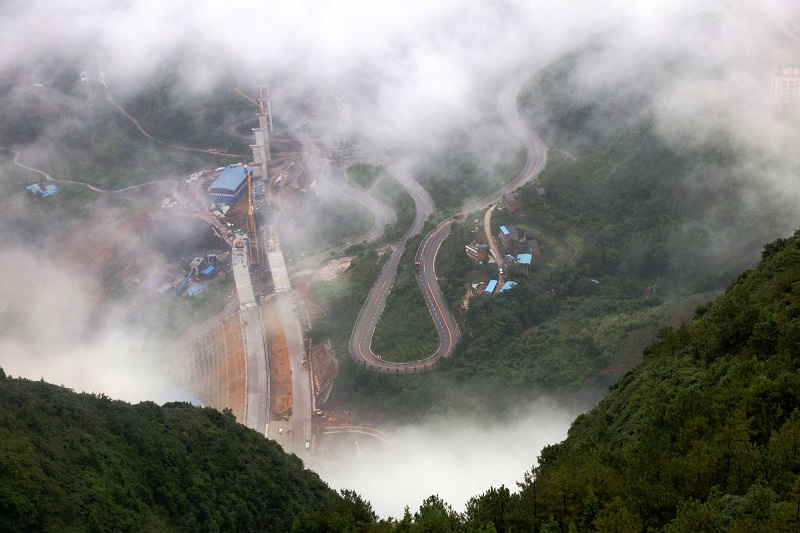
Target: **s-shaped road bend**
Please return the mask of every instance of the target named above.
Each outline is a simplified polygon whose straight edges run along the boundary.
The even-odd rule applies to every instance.
[[[459,329],[443,298],[435,273],[435,258],[441,244],[449,234],[453,221],[487,208],[501,199],[504,195],[536,179],[547,163],[546,147],[540,138],[528,125],[519,113],[516,104],[516,98],[523,81],[518,81],[501,92],[498,98],[498,109],[502,118],[523,142],[527,151],[526,165],[517,177],[499,190],[471,205],[441,223],[422,241],[414,259],[420,263],[420,272],[417,279],[437,328],[440,343],[436,352],[430,356],[420,360],[400,363],[385,361],[376,355],[370,347],[375,328],[385,307],[386,300],[396,277],[397,268],[408,240],[420,231],[424,222],[435,210],[435,205],[427,193],[402,166],[390,165],[389,170],[411,195],[415,202],[416,216],[413,224],[396,248],[382,270],[357,318],[350,340],[350,351],[355,360],[376,371],[400,373],[414,372],[431,369],[439,358],[449,356],[460,338]]]

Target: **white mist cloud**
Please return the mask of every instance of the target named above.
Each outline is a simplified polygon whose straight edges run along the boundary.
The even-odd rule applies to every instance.
[[[530,471],[543,447],[564,440],[571,422],[578,412],[548,399],[540,399],[521,409],[511,422],[501,423],[491,419],[451,418],[427,422],[419,426],[398,428],[387,431],[389,443],[377,444],[369,437],[352,433],[348,438],[357,440],[360,445],[349,444],[339,449],[333,461],[311,465],[332,487],[352,489],[367,498],[379,516],[401,518],[406,505],[414,512],[426,497],[436,494],[462,513],[468,500],[485,492],[488,488],[504,485],[514,491],[526,472]]]
[[[68,272],[40,256],[18,250],[0,252],[0,295],[0,364],[8,374],[35,380],[42,378],[46,381],[84,392],[103,393],[113,398],[134,402],[148,400],[159,402],[185,399],[186,395],[176,390],[168,374],[169,363],[147,340],[142,331],[126,326],[124,316],[112,308],[100,306],[96,300],[97,288],[92,281],[75,272]]]
[[[556,2],[552,0],[416,1],[293,1],[243,0],[227,2],[141,0],[5,0],[0,6],[0,79],[20,66],[41,71],[44,81],[54,64],[65,57],[83,69],[106,71],[114,94],[132,94],[169,68],[176,68],[185,91],[204,92],[233,70],[253,83],[273,83],[277,115],[281,101],[340,86],[358,90],[371,107],[363,136],[379,143],[412,136],[420,146],[437,142],[453,125],[475,124],[471,145],[490,161],[508,136],[479,127],[487,92],[509,77],[535,71],[550,60],[596,38],[607,46],[577,67],[586,99],[625,84],[653,94],[658,128],[678,149],[686,142],[701,142],[723,130],[744,146],[759,146],[779,160],[795,146],[796,126],[778,123],[766,114],[770,72],[778,65],[798,61],[797,39],[790,38],[800,12],[790,0],[762,0],[768,11],[748,0],[625,0]],[[99,314],[96,283],[46,260],[47,253],[5,252],[0,255],[0,364],[9,373],[129,400],[165,400],[167,360],[119,316]],[[391,444],[373,453],[366,450],[342,466],[318,465],[323,477],[337,487],[353,488],[370,500],[381,515],[401,516],[405,504],[414,510],[427,495],[438,494],[460,511],[468,499],[502,483],[513,488],[545,445],[562,440],[575,413],[550,402],[535,402],[511,424],[497,425],[491,420],[445,420],[390,432]],[[712,252],[722,258],[739,235],[723,235],[730,215],[753,217],[754,226],[775,221],[757,219],[779,201],[790,206],[800,200],[796,162],[770,166],[751,164],[727,178],[751,182],[739,196],[740,214],[726,205],[710,206],[708,218],[717,225],[694,225],[686,231],[717,232]],[[698,170],[684,179],[700,189],[720,176]],[[798,223],[788,219],[767,232],[785,231]],[[62,136],[52,130],[43,137],[55,144]]]

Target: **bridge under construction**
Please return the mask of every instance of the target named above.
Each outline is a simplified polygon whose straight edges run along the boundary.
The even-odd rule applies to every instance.
[[[246,354],[246,374],[247,388],[245,408],[245,425],[266,435],[269,421],[269,388],[268,353],[264,328],[259,308],[255,296],[250,275],[250,248],[249,237],[244,234],[237,234],[233,242],[232,257],[232,267],[239,301],[241,322]]]

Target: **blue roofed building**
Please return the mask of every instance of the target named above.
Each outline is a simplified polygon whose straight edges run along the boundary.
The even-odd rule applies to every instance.
[[[504,292],[510,289],[516,285],[517,285],[517,283],[512,281],[507,281],[502,287],[499,292]]]
[[[217,178],[211,185],[208,190],[211,201],[217,203],[222,203],[235,204],[247,190],[247,181],[248,175],[253,171],[251,167],[238,164],[228,166]]]
[[[526,265],[530,265],[533,257],[532,254],[518,254],[517,257],[517,261],[521,264]]]
[[[518,231],[515,226],[500,226],[500,230],[499,237],[504,246],[509,246],[511,242],[517,241],[518,237]]]
[[[486,287],[484,291],[486,293],[492,294],[494,291],[497,285],[497,280],[490,280]]]
[[[59,193],[59,190],[57,185],[51,184],[52,185],[47,185],[42,193],[42,197],[45,197],[52,196]]]
[[[58,186],[54,184],[47,185],[43,188],[38,184],[34,184],[26,187],[26,189],[34,196],[40,196],[44,198],[58,194],[59,190]]]

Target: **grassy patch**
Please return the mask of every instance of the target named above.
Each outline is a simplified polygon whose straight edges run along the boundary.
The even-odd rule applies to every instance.
[[[285,214],[288,223],[281,225],[282,233],[281,241],[286,256],[293,259],[307,253],[313,253],[340,245],[341,243],[360,236],[368,231],[372,223],[371,214],[356,203],[350,200],[332,201],[319,200],[316,196],[307,195],[306,204],[301,208]]]
[[[384,174],[383,167],[379,166],[364,164],[358,164],[352,166],[347,169],[347,179],[353,184],[367,190],[371,187],[378,177]]]
[[[311,333],[312,338],[316,343],[329,338],[334,341],[337,351],[341,354],[349,354],[348,342],[358,314],[366,299],[373,284],[380,272],[381,267],[388,258],[387,254],[380,256],[374,251],[370,250],[352,262],[351,266],[340,276],[330,281],[317,282],[312,285],[311,289],[320,304],[327,313],[317,321]]]
[[[438,347],[438,337],[434,323],[426,305],[422,292],[419,288],[414,263],[414,252],[421,241],[420,237],[410,242],[398,268],[397,278],[387,301],[385,309],[376,328],[372,344],[373,351],[385,360],[399,362],[418,360],[432,355]]]
[[[413,222],[415,217],[416,211],[415,205],[413,200],[406,190],[394,179],[387,174],[383,173],[372,192],[379,201],[390,207],[394,210],[397,217],[397,221],[394,225],[387,227],[384,235],[383,242],[389,243],[399,241],[408,230]]]

